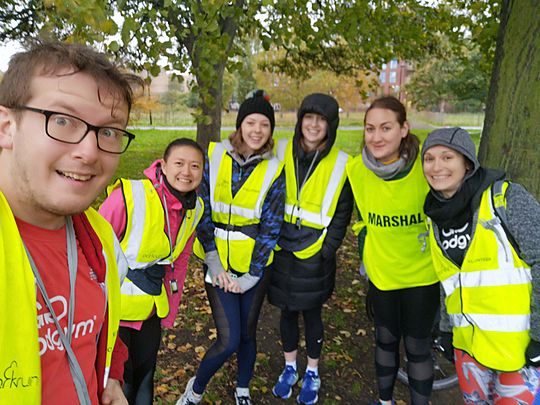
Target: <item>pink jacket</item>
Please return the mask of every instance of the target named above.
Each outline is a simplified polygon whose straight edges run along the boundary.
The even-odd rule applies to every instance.
[[[174,269],[170,266],[166,266],[166,273],[164,279],[164,283],[169,300],[169,314],[161,322],[163,327],[168,328],[172,327],[177,315],[182,294],[187,271],[188,260],[192,249],[194,235],[186,244],[183,251],[174,263]],[[184,210],[180,201],[175,197],[170,192],[164,184],[159,185],[159,176],[161,176],[160,165],[160,161],[156,160],[143,172],[146,177],[151,180],[153,184],[157,184],[156,189],[161,198],[165,197],[167,203],[171,232],[172,240],[176,240],[177,234],[184,216]],[[125,218],[126,218],[124,200],[121,189],[115,189],[102,204],[99,210],[100,214],[104,216],[112,226],[119,240],[124,232],[126,227]],[[142,322],[131,322],[121,321],[121,326],[127,326],[137,329],[141,328]],[[173,294],[170,292],[170,280],[176,279],[178,286],[178,292]]]

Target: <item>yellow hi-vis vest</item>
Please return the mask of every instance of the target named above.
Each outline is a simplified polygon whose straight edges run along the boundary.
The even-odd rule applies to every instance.
[[[478,213],[478,219],[472,239],[460,268],[445,255],[436,240],[436,229],[431,225],[430,236],[434,266],[446,293],[446,306],[453,325],[453,343],[455,347],[468,353],[484,366],[501,371],[513,371],[521,369],[525,364],[525,351],[530,340],[529,331],[531,296],[531,277],[530,268],[518,255],[509,240],[499,218],[495,215],[490,187],[483,193]],[[502,187],[506,190],[508,182]]]
[[[240,273],[248,273],[255,244],[254,236],[249,234],[241,228],[253,226],[256,228],[260,221],[264,201],[271,186],[281,173],[284,165],[276,158],[266,159],[259,162],[237,193],[232,197],[232,159],[222,144],[211,142],[208,149],[209,161],[209,196],[211,208],[211,218],[215,225],[214,237],[219,257],[224,269],[231,269]],[[196,240],[194,247],[194,253],[203,260],[205,256],[204,250],[200,242]],[[273,251],[268,260],[267,265],[271,264],[273,259]]]
[[[16,223],[10,208],[3,194],[0,192],[0,338],[0,405],[22,404],[29,405],[39,405],[41,401],[41,367],[38,341],[36,287],[34,276]],[[122,254],[111,227],[96,211],[90,208],[84,213],[101,241],[107,268],[106,277],[108,316],[107,348],[104,380],[97,382],[104,388],[107,382],[111,362],[111,358],[118,331],[120,302],[120,282],[117,260]]]
[[[356,203],[367,231],[363,255],[364,266],[370,279],[379,290],[391,290],[430,285],[438,282],[426,241],[426,226],[423,206],[429,187],[423,175],[420,157],[416,159],[410,172],[403,178],[385,181],[381,179],[364,165],[361,154],[347,164],[346,169]]]
[[[108,188],[109,195],[116,187],[122,187],[126,208],[126,228],[120,244],[126,256],[130,270],[135,270],[149,267],[157,263],[162,264],[171,264],[180,256],[187,242],[194,232],[203,212],[203,206],[202,199],[198,198],[194,209],[187,210],[180,226],[172,252],[168,234],[165,230],[166,225],[164,208],[161,199],[152,183],[149,179],[137,180],[120,179],[113,185]],[[121,319],[130,321],[145,320],[150,316],[155,306],[158,317],[163,318],[169,314],[168,296],[163,285],[159,296],[149,295],[126,278],[121,288],[122,295],[121,306]]]
[[[333,146],[328,155],[321,160],[302,188],[299,197],[297,193],[298,187],[296,177],[295,163],[293,156],[293,140],[281,139],[277,147],[277,156],[284,164],[286,179],[286,195],[284,221],[295,224],[299,221],[301,225],[317,229],[323,231],[319,239],[307,248],[293,252],[295,256],[301,259],[309,258],[321,250],[329,225],[335,213],[339,198],[347,177],[345,168],[350,156]]]

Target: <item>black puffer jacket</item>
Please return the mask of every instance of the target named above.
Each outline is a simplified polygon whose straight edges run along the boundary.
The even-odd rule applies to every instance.
[[[332,294],[335,283],[336,261],[336,252],[343,240],[349,223],[353,206],[352,191],[347,180],[339,197],[335,214],[327,229],[327,233],[321,251],[307,259],[298,259],[291,251],[302,249],[314,243],[321,236],[322,231],[305,226],[298,230],[294,224],[283,222],[278,243],[282,249],[275,252],[272,268],[272,277],[268,292],[268,298],[270,303],[282,309],[286,308],[293,311],[311,309],[322,305]],[[335,99],[328,95],[316,93],[306,97],[302,103],[298,112],[298,118],[293,139],[293,155],[297,169],[297,184],[302,184],[305,177],[311,175],[321,160],[327,156],[335,141],[339,120],[338,105]],[[328,124],[327,139],[324,150],[305,152],[300,145],[302,117],[308,113],[316,113],[326,117]],[[314,159],[313,168],[308,170]]]

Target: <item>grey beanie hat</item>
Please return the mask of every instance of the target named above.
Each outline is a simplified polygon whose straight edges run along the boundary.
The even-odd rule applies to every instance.
[[[466,174],[465,178],[471,177],[478,169],[480,165],[476,155],[476,148],[469,133],[465,130],[459,127],[452,127],[450,128],[443,128],[437,129],[431,132],[426,139],[423,144],[421,155],[422,155],[422,161],[427,150],[434,146],[442,145],[452,149],[460,153],[468,159],[473,165],[473,169]]]

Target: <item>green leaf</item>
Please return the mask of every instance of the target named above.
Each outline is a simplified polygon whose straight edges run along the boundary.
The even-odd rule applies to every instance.
[[[155,64],[151,66],[150,70],[149,70],[152,76],[157,77],[159,75],[160,71],[161,70],[159,65]]]
[[[110,44],[109,42],[108,49],[109,51],[114,53],[118,51],[120,48],[118,42],[113,40]]]
[[[111,19],[109,19],[104,21],[100,24],[100,28],[103,33],[107,35],[114,35],[118,31],[118,27],[116,23]]]

